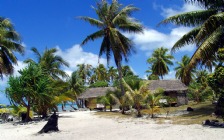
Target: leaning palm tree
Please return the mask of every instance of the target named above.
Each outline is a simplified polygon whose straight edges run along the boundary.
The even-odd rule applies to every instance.
[[[189,64],[189,68],[188,73],[194,67],[198,64],[203,63],[201,64],[206,64],[215,54],[218,50],[219,48],[223,48],[224,34],[224,9],[224,1],[222,0],[186,0],[184,1],[189,2],[193,4],[197,4],[203,7],[205,9],[203,10],[193,11],[184,13],[169,17],[161,22],[162,24],[173,23],[177,25],[187,26],[191,27],[195,27],[192,30],[187,33],[177,41],[174,45],[172,49],[173,52],[188,44],[196,44],[197,48],[190,60]]]
[[[121,81],[122,77],[122,70],[121,63],[124,57],[125,61],[128,61],[128,57],[133,51],[133,42],[129,39],[123,35],[121,31],[125,32],[134,33],[138,33],[143,31],[143,29],[140,23],[135,20],[135,19],[130,17],[130,16],[133,12],[138,10],[139,9],[131,5],[129,5],[123,8],[121,4],[119,4],[117,0],[112,0],[112,3],[110,4],[105,0],[100,1],[102,2],[97,3],[97,7],[92,9],[96,10],[95,11],[98,17],[97,19],[85,16],[79,17],[80,19],[85,21],[98,28],[99,28],[99,30],[91,34],[85,38],[81,44],[82,45],[86,44],[87,42],[91,40],[95,40],[99,38],[103,38],[103,40],[100,48],[99,57],[103,56],[102,55],[102,54],[106,54],[108,64],[111,57],[111,53],[113,54],[116,66],[117,66],[120,81],[120,85],[122,92],[123,95],[124,93],[124,89]]]
[[[31,48],[31,49],[37,57],[37,62],[31,59],[28,59],[24,61],[25,63],[34,62],[39,64],[43,70],[44,73],[51,76],[54,79],[62,79],[59,77],[65,78],[69,76],[60,68],[63,66],[69,67],[68,61],[67,63],[62,57],[54,54],[58,51],[57,50],[56,48],[48,49],[46,49],[42,55],[40,53],[35,47]]]
[[[187,70],[190,59],[187,55],[184,55],[181,60],[181,62],[177,62],[177,67],[175,67],[176,74],[175,77],[181,80],[181,82],[185,84],[185,85],[189,85],[189,83],[193,80],[194,76],[194,74],[195,70],[194,70],[189,73],[187,73]]]
[[[168,64],[169,65],[173,65],[173,62],[171,61],[173,58],[173,56],[169,54],[167,54],[168,50],[169,49],[165,48],[161,47],[162,48],[159,48],[155,50],[154,51],[151,58],[150,57],[147,61],[151,66],[151,68],[152,74],[157,75],[161,77],[163,80],[163,76],[166,74],[168,74],[169,70]]]
[[[1,17],[0,18],[0,56],[0,77],[3,78],[3,74],[8,75],[13,73],[13,64],[17,64],[17,59],[15,55],[12,53],[17,52],[18,52],[21,54],[25,53],[24,52],[24,48],[21,44],[20,35],[15,31],[13,26],[9,19],[8,19]]]

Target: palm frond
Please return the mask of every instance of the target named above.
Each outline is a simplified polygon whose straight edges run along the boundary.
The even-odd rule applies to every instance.
[[[41,60],[41,55],[37,49],[38,48],[32,47],[31,50],[37,57],[39,63]]]
[[[113,17],[112,23],[116,23],[120,21],[117,20],[120,20],[121,16],[126,16],[126,17],[131,15],[134,11],[136,11],[140,10],[132,5],[129,5],[125,7],[118,13],[117,14],[114,18]]]
[[[88,42],[88,41],[92,40],[92,41],[99,38],[103,37],[104,33],[104,30],[100,30],[86,37],[81,44],[81,46],[82,46]]]
[[[79,16],[81,17],[77,17],[80,19],[86,21],[92,25],[97,27],[102,28],[104,27],[104,23],[102,21],[89,17],[83,16]]]
[[[205,21],[211,16],[218,12],[217,10],[200,10],[198,11],[188,12],[181,14],[177,14],[179,15],[172,16],[160,22],[159,25],[163,24],[172,23],[177,24],[175,25],[191,26],[197,26],[203,24],[204,20]]]
[[[202,42],[211,34],[218,28],[223,25],[224,25],[224,12],[220,13],[219,13],[209,17],[204,23],[201,27],[201,29],[197,35],[196,38],[197,44],[200,44]]]
[[[114,101],[115,101],[117,105],[121,105],[121,103],[118,97],[117,98],[114,94],[110,94],[110,95]]]
[[[199,27],[194,28],[179,39],[173,46],[171,50],[172,53],[184,46],[187,45],[195,43],[195,40],[196,36],[200,30],[201,29],[200,25]]]
[[[217,49],[223,47],[222,41],[223,43],[223,39],[224,33],[223,35],[224,27],[220,26],[222,27],[217,28],[216,31],[215,31],[200,45],[193,55],[189,63],[190,69],[199,62],[200,62],[209,58],[213,55],[219,50]]]
[[[125,32],[134,33],[143,33],[143,28],[141,24],[140,23],[131,22],[124,24],[120,24],[118,27],[119,29]]]

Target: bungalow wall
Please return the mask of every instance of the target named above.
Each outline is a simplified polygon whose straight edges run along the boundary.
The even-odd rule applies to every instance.
[[[96,108],[97,103],[97,99],[95,98],[87,98],[89,99],[85,100],[86,104],[86,107],[89,108],[93,109]]]
[[[165,95],[170,97],[176,100],[177,106],[183,105],[187,105],[188,103],[188,99],[186,95],[186,92],[180,92],[172,91],[170,92],[165,92]]]

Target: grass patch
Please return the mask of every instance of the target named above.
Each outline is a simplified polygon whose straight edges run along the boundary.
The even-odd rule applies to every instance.
[[[110,111],[103,112],[105,111],[99,111],[94,114],[100,117],[109,118],[124,119],[128,118],[132,118],[132,115],[128,114],[121,114],[121,112],[116,111],[108,112]]]
[[[190,104],[177,107],[172,107],[160,108],[160,109],[159,113],[157,113],[159,117],[153,119],[158,123],[160,124],[163,123],[181,124],[185,125],[196,124],[202,124],[203,121],[207,119],[213,120],[211,119],[217,119],[217,118],[211,116],[211,115],[214,111],[215,107],[216,106],[212,104],[211,101],[205,101],[207,102],[198,103],[198,104],[194,102],[190,102],[188,103]],[[101,117],[112,118],[122,119],[129,118],[133,118],[134,116],[135,115],[126,114],[124,115],[119,112],[96,112],[95,114]],[[149,114],[149,110],[145,109],[140,111],[143,115],[147,115]],[[191,112],[186,112],[186,111],[187,107],[191,107],[195,110]],[[166,119],[166,114],[168,110],[169,112],[169,113]],[[218,119],[221,122],[222,122],[222,119]],[[185,112],[185,113],[180,114],[182,113],[180,112]]]

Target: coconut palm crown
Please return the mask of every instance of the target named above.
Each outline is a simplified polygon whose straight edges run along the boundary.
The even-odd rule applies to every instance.
[[[171,55],[166,53],[169,51],[167,48],[161,47],[157,49],[153,51],[153,52],[152,56],[148,59],[147,58],[147,63],[149,63],[151,67],[151,70],[152,74],[159,76],[163,79],[163,76],[167,74],[168,74],[169,70],[168,64],[169,65],[173,65],[172,59],[173,59],[175,58]]]
[[[173,16],[170,17],[162,21],[160,24],[175,23],[173,24],[191,27],[195,27],[192,30],[187,33],[176,42],[173,47],[172,50],[174,52],[184,46],[188,44],[196,44],[197,49],[196,50],[191,58],[190,62],[189,63],[189,70],[190,70],[198,64],[206,64],[207,60],[210,61],[210,60],[218,50],[219,48],[223,48],[224,47],[223,43],[224,39],[224,1],[222,0],[184,0],[187,2],[200,5],[204,10],[193,11],[180,14]]]
[[[182,80],[180,81],[186,85],[189,85],[191,81],[192,81],[195,76],[194,77],[195,69],[194,69],[189,73],[187,73],[188,66],[190,59],[187,55],[184,55],[181,60],[181,62],[177,62],[177,67],[174,68],[176,72],[175,76],[176,78]]]
[[[138,10],[139,9],[133,6],[134,5],[129,5],[122,8],[122,7],[121,3],[120,5],[117,0],[112,0],[112,3],[110,4],[105,0],[100,1],[102,2],[97,3],[97,8],[93,7],[98,17],[97,19],[89,17],[83,16],[79,17],[80,19],[85,21],[89,23],[93,26],[95,26],[100,29],[99,30],[89,35],[85,38],[81,44],[82,45],[86,44],[87,42],[91,40],[93,41],[100,38],[103,38],[100,48],[99,55],[101,58],[102,54],[106,54],[106,56],[108,64],[111,57],[111,53],[112,53],[116,64],[118,68],[119,78],[120,79],[122,78],[121,65],[121,64],[123,57],[125,61],[128,61],[128,56],[133,52],[134,52],[133,42],[121,33],[123,32],[136,33],[142,32],[143,28],[139,22],[133,18],[130,17],[133,12]]]
[[[15,55],[12,53],[17,52],[23,55],[24,51],[24,47],[21,45],[21,41],[20,36],[14,29],[14,27],[12,24],[10,20],[2,17],[0,17],[0,77],[3,78],[3,74],[8,75],[13,73],[13,64],[17,64],[17,59]]]
[[[56,48],[46,49],[42,55],[40,52],[36,49],[38,48],[33,47],[31,49],[36,56],[37,58],[37,62],[36,62],[32,59],[28,59],[23,62],[28,63],[30,63],[31,62],[39,64],[43,69],[43,72],[48,75],[49,75],[54,79],[61,79],[61,77],[63,78],[67,78],[68,76],[61,68],[62,66],[69,67],[69,63],[62,58],[61,56],[55,54],[58,50]]]

